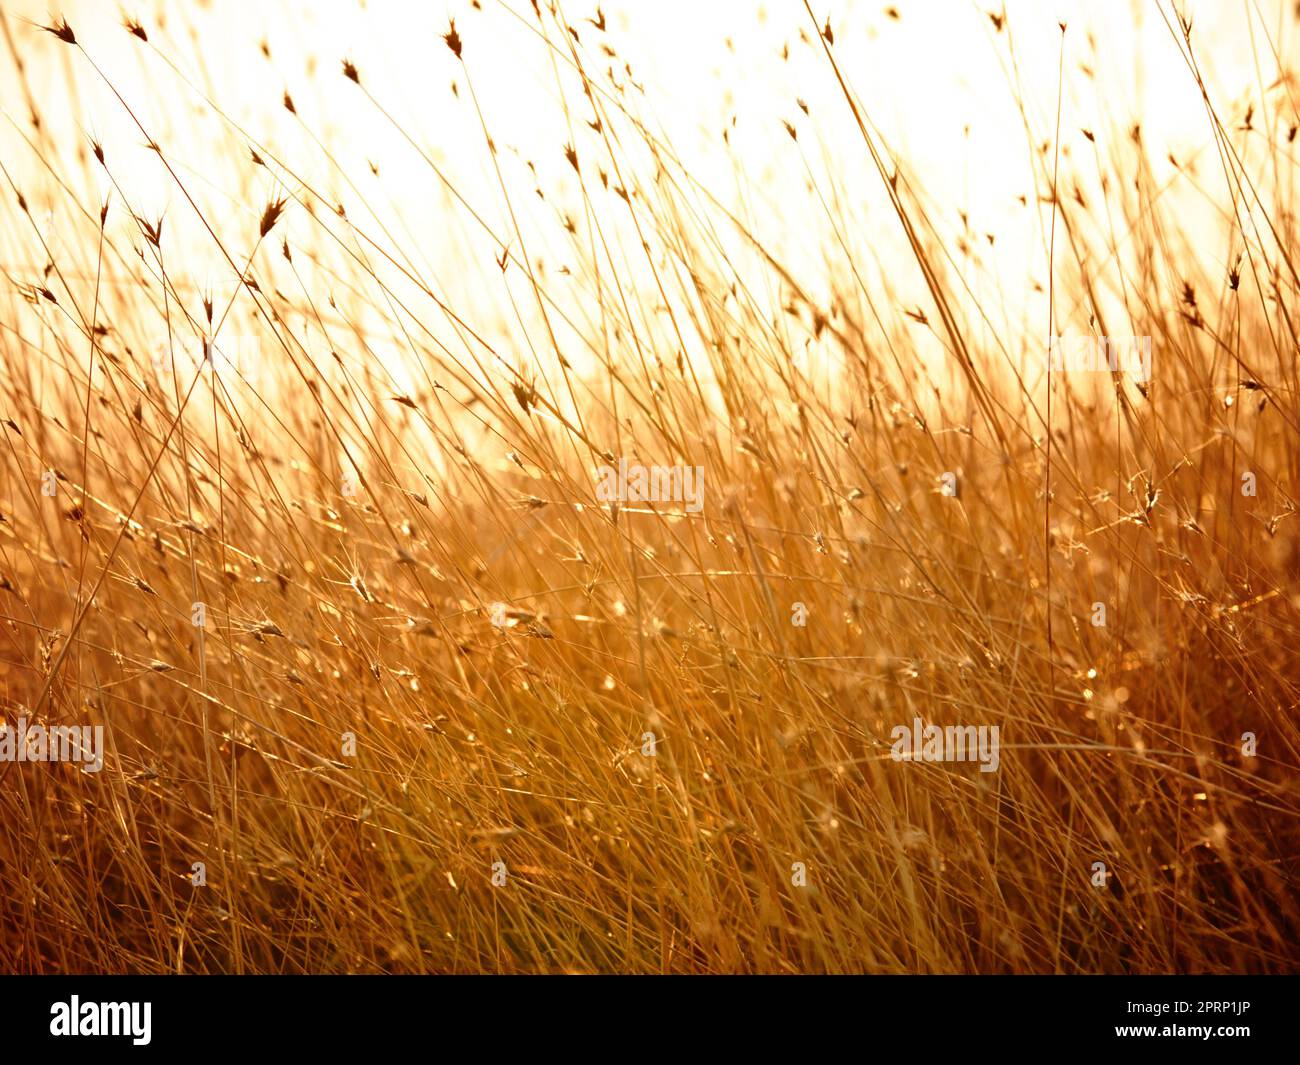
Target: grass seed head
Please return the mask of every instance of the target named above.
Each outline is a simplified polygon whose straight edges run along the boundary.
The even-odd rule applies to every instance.
[[[275,226],[283,211],[287,200],[282,198],[270,202],[265,209],[261,218],[259,229],[260,237],[265,238]]]
[[[448,32],[443,35],[443,39],[448,47],[458,59],[462,59],[462,43],[461,38],[456,29],[455,24],[455,20],[451,18]]]

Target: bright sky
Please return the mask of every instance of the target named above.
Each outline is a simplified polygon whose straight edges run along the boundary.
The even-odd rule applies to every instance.
[[[492,271],[465,270],[465,260],[500,253],[456,210],[404,138],[338,70],[345,55],[357,64],[364,84],[502,234],[509,222],[469,94],[471,86],[501,153],[497,160],[512,191],[531,189],[528,160],[561,209],[581,210],[562,146],[571,141],[585,159],[595,150],[579,91],[538,41],[528,0],[399,2],[233,3],[145,4],[136,9],[156,45],[237,124],[361,217],[369,207],[458,306],[500,305],[500,292],[482,290]],[[1003,289],[1046,279],[1042,210],[1035,210],[1028,144],[1050,139],[1055,118],[1062,21],[1068,24],[1061,126],[1062,172],[1087,185],[1096,172],[1082,128],[1093,130],[1102,143],[1140,118],[1161,181],[1174,175],[1164,155],[1199,159],[1196,176],[1209,189],[1222,179],[1197,90],[1166,23],[1173,9],[1154,0],[1010,0],[1002,32],[993,25],[991,0],[899,0],[895,19],[885,3],[817,0],[818,22],[830,17],[837,57],[870,118],[921,181],[941,229],[956,234],[964,211],[974,234],[997,233],[997,248],[980,250]],[[802,0],[608,0],[604,35],[588,22],[597,6],[585,0],[563,4],[593,70],[630,61],[635,82],[646,87],[640,113],[688,163],[691,174],[729,204],[742,203],[756,230],[783,258],[817,276],[825,249],[816,199],[804,190],[809,176],[835,175],[839,207],[855,224],[854,239],[878,250],[900,239],[845,103],[825,61]],[[69,0],[56,8],[178,168],[198,199],[220,218],[239,211],[255,219],[277,189],[263,172],[249,188],[246,144],[154,52],[122,31],[116,6],[97,0]],[[70,48],[11,19],[43,117],[65,146],[78,144],[77,129],[100,138],[133,209],[147,218],[166,211],[174,240],[204,242],[204,233],[117,100]],[[1266,99],[1269,115],[1295,115],[1293,88],[1278,82],[1280,56],[1295,56],[1296,17],[1286,3],[1186,3],[1215,105],[1225,120]],[[0,145],[21,187],[40,189],[41,167],[6,127]],[[0,66],[3,114],[26,129],[24,99],[8,61]],[[194,275],[221,279],[228,271],[208,247],[195,257]],[[453,15],[464,42],[464,70],[439,39]],[[50,17],[45,0],[25,0],[17,12],[44,23]],[[283,227],[291,242],[314,227],[290,210]],[[321,144],[342,164],[355,188],[325,164]],[[283,92],[291,93],[301,122],[280,105]],[[557,107],[559,75],[573,112]],[[783,120],[802,131],[797,147],[786,135]],[[616,49],[617,61],[598,52],[602,40]],[[894,281],[922,292],[917,277]],[[1192,189],[1186,210],[1202,210]],[[1017,99],[1028,109],[1028,134]]]

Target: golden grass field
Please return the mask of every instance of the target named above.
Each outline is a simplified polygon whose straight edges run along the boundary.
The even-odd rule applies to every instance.
[[[1025,973],[1296,972],[1300,958],[1300,593],[1297,143],[1300,15],[1288,4],[1213,5],[1109,4],[1107,37],[1051,5],[726,3],[692,24],[692,6],[452,0],[444,5],[340,5],[331,37],[307,5],[167,5],[166,11],[22,5],[2,13],[0,168],[0,695],[7,727],[103,726],[103,764],[0,760],[0,971],[27,973]],[[897,32],[986,71],[969,128],[899,79],[945,77],[914,56],[876,88]],[[893,758],[891,729],[915,721],[999,728],[998,769]],[[1050,336],[1150,337],[1151,374],[1046,372]],[[600,499],[597,469],[620,462],[702,469],[703,503]],[[1152,115],[1148,122],[1105,58],[1140,38]],[[961,146],[1000,121],[1005,152]]]

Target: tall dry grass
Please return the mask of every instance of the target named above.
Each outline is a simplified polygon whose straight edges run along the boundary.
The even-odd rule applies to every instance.
[[[815,255],[796,265],[764,239],[761,180],[737,161],[735,189],[706,185],[660,134],[603,18],[542,4],[509,8],[554,67],[571,140],[553,147],[567,196],[511,158],[474,90],[479,4],[467,4],[429,59],[457,81],[439,96],[478,132],[484,184],[460,185],[349,55],[321,59],[318,93],[364,108],[375,131],[408,138],[406,163],[430,192],[401,211],[433,213],[486,250],[459,265],[483,299],[455,306],[416,242],[382,220],[376,182],[336,161],[319,117],[290,94],[267,102],[301,127],[293,152],[257,139],[170,52],[185,25],[130,24],[113,43],[5,17],[6,50],[24,94],[5,101],[17,153],[4,161],[0,661],[5,720],[105,726],[106,767],[0,763],[0,969],[24,972],[1222,972],[1295,970],[1298,953],[1297,458],[1296,108],[1289,84],[1250,111],[1192,95],[1212,138],[1197,170],[1173,160],[1214,224],[1191,226],[1140,127],[1079,129],[1025,89],[1027,215],[1041,221],[1034,294],[984,268],[995,234],[945,235],[953,215],[875,125],[823,10],[791,10],[792,44],[833,92],[888,211],[872,220],[890,240],[863,238],[849,185],[830,167],[816,109],[763,117],[806,173],[797,209],[822,218]],[[117,100],[174,193],[167,215],[149,214],[114,161],[118,144],[69,139],[57,119],[118,92],[100,57],[129,45],[158,81],[158,98]],[[1001,768],[892,761],[889,730],[914,719],[1001,727]],[[620,458],[704,467],[706,506],[599,502],[592,470]],[[1153,377],[1044,374],[1047,332],[1152,337]],[[167,92],[185,101],[224,160],[215,179],[144,118]],[[209,337],[257,338],[258,361],[197,368],[187,354]],[[1196,78],[1202,41],[1165,4],[1150,8]],[[989,30],[1014,70],[1016,22],[993,16]],[[68,78],[66,96],[44,93],[40,71]]]

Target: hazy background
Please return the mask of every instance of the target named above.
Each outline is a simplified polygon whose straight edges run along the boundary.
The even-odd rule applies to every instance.
[[[592,195],[602,194],[591,174],[601,153],[572,68],[542,45],[528,0],[432,3],[139,5],[133,12],[150,34],[148,46],[124,32],[115,5],[75,0],[60,6],[86,50],[162,147],[193,198],[212,216],[253,226],[269,199],[302,191],[291,181],[249,164],[249,142],[265,146],[409,267],[503,351],[520,348],[519,321],[534,327],[522,274],[466,268],[504,253],[415,152],[414,140],[497,235],[512,232],[501,183],[509,187],[531,258],[553,271],[569,264],[564,214],[581,221],[585,209],[563,147],[574,144]],[[1223,198],[1223,177],[1197,88],[1169,28],[1173,7],[1149,2],[1012,2],[1003,7],[952,0],[885,5],[839,1],[814,5],[820,24],[829,17],[836,55],[884,142],[905,164],[944,246],[965,248],[967,282],[1003,337],[1045,334],[1048,212],[1037,202],[1032,151],[1053,137],[1062,35],[1057,23],[1066,22],[1060,184],[1098,201],[1096,156],[1139,121],[1162,195],[1178,198],[1189,228]],[[605,2],[606,31],[594,27],[595,3],[565,3],[585,68],[602,87],[633,84],[626,103],[682,160],[688,173],[746,224],[815,294],[828,273],[824,249],[839,246],[871,283],[875,261],[899,262],[900,231],[802,2]],[[0,66],[0,151],[57,248],[67,200],[22,138],[32,134],[27,112],[34,104],[59,148],[41,150],[46,160],[97,137],[130,210],[144,218],[166,215],[170,273],[217,294],[233,291],[233,274],[117,99],[78,53],[22,21],[49,21],[44,3],[8,5],[6,59]],[[1212,99],[1222,117],[1295,115],[1293,87],[1277,73],[1294,52],[1295,16],[1286,3],[1187,3]],[[318,241],[319,225],[291,203],[278,231],[291,244]],[[306,289],[330,286],[326,251],[296,263]],[[905,302],[926,299],[919,271],[898,270],[888,280]],[[2,240],[0,254],[14,273],[38,267],[21,245]],[[1220,277],[1236,249],[1208,244],[1195,250]],[[440,40],[453,17],[464,42],[464,67]],[[339,71],[346,56],[392,123]],[[853,221],[841,244],[827,238],[830,212]],[[103,201],[109,181],[98,189],[72,188],[89,206]],[[499,151],[494,160],[485,147],[484,123]],[[119,209],[109,227],[135,228]],[[17,75],[14,52],[24,57],[26,84]],[[388,307],[376,307],[375,328],[390,318]],[[65,173],[84,173],[66,158],[56,164]],[[547,199],[518,195],[536,185]],[[412,311],[428,309],[413,291]]]

